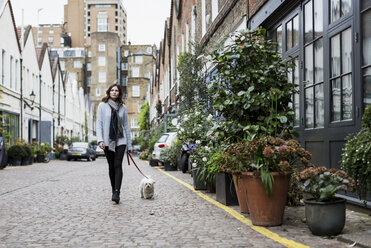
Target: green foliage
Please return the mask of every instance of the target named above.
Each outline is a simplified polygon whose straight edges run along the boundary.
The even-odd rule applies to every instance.
[[[358,194],[361,199],[366,199],[367,195],[371,194],[371,127],[371,106],[367,106],[364,114],[362,118],[362,127],[360,131],[355,135],[349,135],[346,139],[347,141],[343,150],[341,165],[342,169],[349,173],[353,177],[355,181]]]
[[[216,65],[217,73],[209,87],[210,90],[213,94],[213,105],[217,111],[221,113],[226,120],[223,126],[224,131],[231,137],[232,142],[235,142],[242,138],[246,137],[253,133],[258,136],[263,135],[270,135],[274,136],[285,133],[290,134],[292,130],[290,124],[293,121],[294,113],[289,106],[292,95],[296,92],[294,84],[288,83],[287,74],[292,66],[282,59],[280,54],[274,50],[274,44],[269,40],[264,39],[265,29],[256,29],[232,34],[234,42],[221,50],[214,51],[212,55],[212,62]]]
[[[192,44],[193,48],[193,53],[186,52],[179,56],[179,62],[177,68],[180,75],[180,79],[179,92],[182,97],[182,104],[181,109],[184,110],[194,109],[196,107],[200,104],[206,105],[209,93],[208,92],[205,77],[202,73],[204,65],[204,48],[200,45],[195,43]]]
[[[147,101],[146,103],[141,106],[141,109],[139,115],[138,123],[140,131],[150,130],[149,111],[149,105]]]
[[[27,152],[25,150],[23,145],[13,145],[9,147],[7,151],[7,155],[10,157],[17,158],[15,157],[20,158],[27,157]]]
[[[81,138],[77,136],[73,136],[75,137],[71,137],[71,138],[68,142],[69,147],[73,142],[81,142]]]
[[[149,155],[150,155],[148,149],[146,149],[142,151],[139,155],[139,159],[146,160],[147,160]]]
[[[162,161],[165,162],[169,162],[173,165],[176,165],[177,163],[177,156],[180,150],[182,143],[180,140],[174,140],[170,147],[166,147],[161,151],[160,156]]]
[[[177,132],[178,138],[182,140],[191,142],[192,143],[198,140],[202,142],[207,140],[208,138],[206,134],[213,125],[212,119],[212,115],[205,112],[203,106],[201,105],[194,110],[190,109],[183,111],[180,117],[180,122],[178,126]]]
[[[211,158],[215,152],[215,148],[206,145],[198,144],[191,157],[193,160],[192,166],[192,170],[193,170],[197,171],[196,176],[197,174],[197,180],[203,181],[207,183],[208,184],[214,184],[216,179],[216,173],[213,171],[209,171],[214,169],[216,168],[211,168],[209,167],[219,166],[213,162],[216,162],[214,161],[210,162]]]
[[[90,142],[90,145],[93,146],[97,145],[97,140],[94,140]]]
[[[325,201],[330,199],[340,190],[353,191],[354,187],[354,180],[350,177],[343,171],[335,168],[329,169],[325,167],[309,167],[301,172],[298,177],[298,180],[301,184],[303,191],[310,194],[318,201]]]
[[[64,144],[69,144],[70,141],[69,140],[67,136],[63,136],[63,135],[61,136],[56,136],[56,143],[62,146],[66,145]]]
[[[29,157],[33,156],[33,152],[30,146],[28,145],[24,145],[23,148],[25,152],[26,156],[24,157]]]

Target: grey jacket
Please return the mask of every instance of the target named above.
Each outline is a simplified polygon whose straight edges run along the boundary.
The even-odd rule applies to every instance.
[[[107,147],[109,143],[109,135],[111,115],[111,108],[108,103],[102,102],[98,105],[97,116],[96,126],[97,132],[97,139],[98,145],[102,140]],[[127,146],[127,150],[132,150],[132,145],[129,125],[128,124],[128,120],[126,108],[123,104],[119,110],[119,116],[121,119],[123,129],[124,133],[124,137],[118,139],[117,146],[125,144]]]

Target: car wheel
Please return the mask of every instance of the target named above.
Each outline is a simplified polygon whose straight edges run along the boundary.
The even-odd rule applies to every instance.
[[[93,156],[92,160],[95,161],[96,160],[96,156]]]
[[[71,161],[71,158],[67,158],[67,161]]]
[[[183,154],[181,158],[181,160],[180,165],[183,173],[186,173],[188,169],[188,156],[187,154]]]

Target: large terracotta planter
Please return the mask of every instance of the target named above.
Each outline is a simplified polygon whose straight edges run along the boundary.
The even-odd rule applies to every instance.
[[[346,205],[345,207],[346,200],[341,198],[334,198],[329,201],[323,202],[319,202],[314,199],[310,199],[304,200],[305,204],[305,212],[307,224],[309,228],[314,235],[325,236],[331,236],[336,235],[341,233],[343,229],[345,224],[346,214]]]
[[[247,195],[244,183],[242,179],[242,175],[239,175],[233,174],[233,179],[236,192],[239,205],[240,209],[240,212],[245,213],[249,213],[248,201],[247,200]]]
[[[246,187],[248,203],[250,214],[251,220],[254,225],[265,226],[276,226],[282,224],[284,211],[287,199],[287,195],[290,181],[290,174],[280,174],[276,172],[272,172],[274,180],[272,194],[268,196],[265,191],[263,184],[262,184],[260,176],[256,176],[251,172],[243,172],[243,176],[242,179]]]

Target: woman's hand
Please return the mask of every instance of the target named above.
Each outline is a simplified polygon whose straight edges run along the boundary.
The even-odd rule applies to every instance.
[[[105,146],[103,141],[102,141],[98,143],[98,145],[103,151],[105,148]]]

